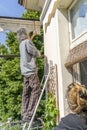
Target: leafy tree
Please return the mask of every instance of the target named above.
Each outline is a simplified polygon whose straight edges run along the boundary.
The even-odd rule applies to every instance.
[[[20,119],[21,107],[22,92],[23,86],[23,78],[20,72],[20,62],[18,57],[12,57],[14,58],[8,57],[10,58],[0,58],[0,120],[3,121],[7,120],[7,118],[11,117],[15,120]],[[10,33],[7,33],[6,45],[4,45],[0,44],[0,54],[18,54],[19,56],[19,47],[18,42],[16,38],[16,33],[12,32],[8,32]],[[43,32],[41,28],[41,32],[40,34],[35,36],[33,40],[33,41],[36,46],[41,52],[42,55],[44,51],[43,40]],[[37,60],[38,72],[40,80],[41,81],[43,75],[44,67],[44,59],[42,58],[38,59]],[[30,11],[28,11],[29,14],[23,14],[23,17],[33,18],[39,19],[39,13],[35,12],[35,15],[34,12],[30,13]],[[45,106],[43,102],[44,102],[42,99],[41,103],[42,102],[38,110],[38,113],[39,115],[43,113],[41,108],[43,105],[43,107]],[[30,14],[30,17],[29,16]]]
[[[15,57],[13,58],[1,58],[0,61],[0,120],[4,121],[8,119],[6,118],[12,117],[14,119],[18,119],[20,118],[21,102],[22,86],[23,88],[22,81],[22,77],[20,73],[19,58]],[[7,36],[6,45],[4,45],[0,44],[0,54],[19,54],[18,43],[16,37],[16,33],[10,32],[11,33],[7,33]]]
[[[31,19],[39,19],[40,18],[40,14],[42,14],[38,11],[32,10],[28,10],[24,13],[23,13],[22,17],[24,18]]]
[[[56,107],[56,100],[54,94],[51,92],[49,92],[48,95],[48,100],[47,98],[45,107],[44,118],[44,126],[43,130],[50,130],[54,128],[55,125],[56,127],[56,117],[58,116],[59,112],[57,108]]]
[[[7,54],[8,51],[6,47],[4,46],[6,45],[0,44],[0,54]]]

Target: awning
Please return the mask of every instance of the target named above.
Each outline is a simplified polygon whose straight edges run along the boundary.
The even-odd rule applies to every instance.
[[[82,43],[71,50],[70,50],[65,63],[65,67],[68,67],[66,68],[70,67],[75,64],[79,62],[81,62],[85,60],[87,60],[87,41],[83,42],[85,43]]]

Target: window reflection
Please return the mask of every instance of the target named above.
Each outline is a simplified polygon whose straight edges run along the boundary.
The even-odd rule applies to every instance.
[[[81,78],[81,84],[85,85],[87,89],[87,60],[82,62],[81,61],[80,66]]]
[[[71,26],[72,30],[72,39],[76,38],[76,37],[82,33],[87,30],[87,0],[78,0],[74,6],[70,11]]]

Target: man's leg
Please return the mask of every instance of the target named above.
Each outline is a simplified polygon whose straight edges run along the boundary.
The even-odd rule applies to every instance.
[[[29,78],[24,77],[24,84],[22,98],[22,111],[21,112],[22,120],[26,121],[27,120],[26,117],[28,115],[27,111],[30,98],[31,94],[31,87],[29,85]]]
[[[37,75],[38,74],[34,74],[30,76],[29,79],[29,83],[32,89],[29,102],[27,111],[28,115],[27,115],[30,120],[32,116],[38,101],[40,94],[41,91],[39,79]]]

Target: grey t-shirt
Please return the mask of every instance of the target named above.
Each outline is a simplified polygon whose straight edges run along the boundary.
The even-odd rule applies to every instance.
[[[36,57],[40,57],[40,53],[35,46],[29,39],[26,39],[22,41],[19,46],[20,54],[20,65],[22,76],[23,74],[26,78],[27,77],[32,74],[37,73],[36,65],[35,60]]]

